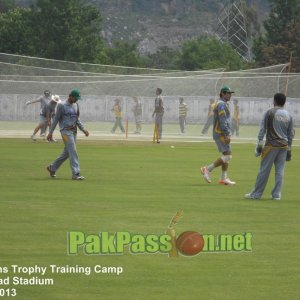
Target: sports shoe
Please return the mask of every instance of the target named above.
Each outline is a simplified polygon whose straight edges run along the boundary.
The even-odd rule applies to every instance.
[[[249,194],[245,194],[244,197],[246,199],[258,200],[261,198],[255,197],[252,195],[250,194],[252,193],[247,193]]]
[[[51,177],[54,177],[52,178],[56,177],[55,171],[53,171],[51,170],[51,166],[49,166],[51,165],[47,166],[47,169]]]
[[[211,183],[212,181],[210,177],[210,173],[207,168],[208,167],[203,166],[205,167],[201,167],[201,169],[200,169],[204,179],[207,183]]]
[[[224,179],[220,179],[219,181],[219,184],[224,185],[234,185],[237,183],[233,181],[232,181],[228,178]]]
[[[84,177],[79,174],[81,173],[78,173],[72,176],[73,181],[74,180],[84,180],[85,178]]]
[[[282,199],[279,197],[275,197],[271,196],[272,201],[273,200],[277,200],[278,201]]]
[[[37,140],[35,135],[31,135],[30,139],[31,138],[34,142],[35,141]]]

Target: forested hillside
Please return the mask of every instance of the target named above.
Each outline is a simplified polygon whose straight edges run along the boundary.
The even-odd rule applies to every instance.
[[[85,2],[92,3],[99,8],[103,19],[103,24],[101,34],[104,39],[111,45],[117,40],[121,40],[136,43],[140,53],[155,53],[160,48],[165,46],[174,49],[178,49],[184,41],[198,37],[203,34],[212,34],[216,24],[218,15],[223,6],[228,1],[220,0],[121,0],[90,0]],[[256,13],[260,22],[265,18],[269,11],[268,4],[268,0],[248,0],[247,3]],[[35,0],[16,0],[15,3],[22,6],[29,6],[35,3]]]

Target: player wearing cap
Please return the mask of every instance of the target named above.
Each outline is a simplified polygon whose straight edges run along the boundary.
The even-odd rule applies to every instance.
[[[46,104],[50,102],[51,100],[51,93],[49,90],[45,90],[44,93],[44,95],[39,97],[37,100],[29,101],[26,102],[26,105],[28,105],[36,103],[40,103],[40,116],[42,113],[42,111]],[[38,130],[42,130],[40,132],[40,136],[43,137],[45,136],[47,127],[47,124],[41,127],[38,126],[41,124],[38,124],[34,131],[34,134],[30,136],[33,141],[36,141],[36,137],[35,135],[38,131]],[[37,132],[36,130],[37,129]]]
[[[68,100],[63,103],[58,104],[55,116],[51,126],[47,138],[48,142],[53,140],[53,133],[58,122],[59,122],[60,129],[63,141],[65,146],[63,151],[59,157],[51,164],[47,167],[48,173],[49,171],[51,177],[56,177],[56,172],[65,160],[69,158],[70,162],[70,166],[72,171],[72,179],[77,180],[83,180],[84,178],[80,173],[80,167],[76,147],[77,127],[87,136],[89,136],[89,132],[85,129],[79,118],[79,107],[77,101],[81,99],[79,90],[74,89],[69,95]]]
[[[274,95],[273,103],[274,107],[270,109],[265,113],[261,123],[255,154],[257,156],[261,156],[261,162],[255,185],[251,193],[245,195],[245,199],[260,199],[266,186],[273,164],[275,165],[275,185],[271,193],[271,199],[276,200],[280,200],[285,166],[286,161],[291,161],[291,147],[294,134],[293,120],[290,114],[283,108],[286,101],[286,96],[280,92]],[[266,139],[264,147],[263,145],[263,139],[266,134]]]
[[[35,134],[41,129],[48,126],[50,127],[51,123],[51,120],[55,113],[56,106],[59,102],[60,104],[60,99],[58,95],[54,95],[53,97],[52,95],[51,101],[44,106],[41,111],[40,115],[40,119],[39,123],[34,130],[33,135],[32,133],[32,138],[35,142]]]
[[[227,175],[228,167],[229,162],[232,157],[231,153],[230,140],[231,142],[230,135],[231,135],[230,128],[230,116],[229,103],[232,93],[235,93],[227,86],[222,86],[220,93],[220,99],[216,103],[214,109],[213,135],[213,138],[218,148],[219,152],[223,155],[210,165],[201,167],[201,172],[205,181],[209,183],[212,182],[210,174],[215,168],[220,167],[222,168],[222,173],[218,184],[227,185],[233,185],[236,183],[230,180]]]

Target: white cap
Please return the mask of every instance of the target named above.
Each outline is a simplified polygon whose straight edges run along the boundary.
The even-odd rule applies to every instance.
[[[57,95],[53,95],[51,99],[53,102],[60,103],[61,101],[59,96]]]

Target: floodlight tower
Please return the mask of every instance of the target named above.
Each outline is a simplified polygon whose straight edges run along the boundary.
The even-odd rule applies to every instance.
[[[225,4],[220,13],[218,17],[218,22],[215,34],[220,41],[229,43],[233,48],[244,60],[249,61],[251,56],[250,53],[249,43],[247,33],[246,19],[245,12],[246,5],[245,1],[239,0],[240,1],[228,0]]]

